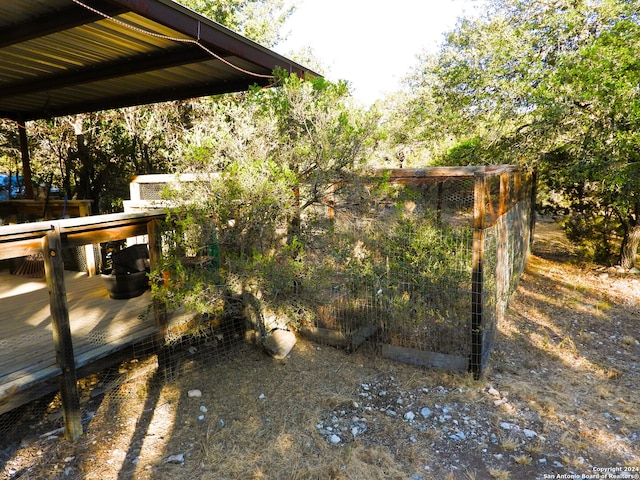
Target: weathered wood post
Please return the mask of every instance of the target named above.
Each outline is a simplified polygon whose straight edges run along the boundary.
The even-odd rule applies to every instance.
[[[487,183],[484,169],[479,169],[474,174],[474,207],[472,261],[472,286],[471,345],[471,356],[468,369],[474,374],[474,378],[478,379],[481,375],[483,350],[483,253],[485,214],[486,214],[485,195]]]
[[[531,250],[533,245],[535,229],[536,219],[536,212],[537,186],[537,181],[538,175],[537,170],[534,169],[529,176],[530,188],[530,204],[530,226],[529,249],[529,253]]]
[[[156,268],[159,262],[161,251],[161,247],[160,240],[158,236],[158,220],[154,219],[147,223],[147,230],[150,266],[152,270]],[[153,300],[153,306],[156,325],[159,329],[163,341],[164,339],[167,320],[166,310],[166,306],[157,300]]]
[[[166,376],[170,376],[170,363],[169,354],[164,345],[167,328],[167,315],[166,306],[161,300],[153,299],[152,301],[155,323],[157,331],[153,339],[154,347],[157,355],[158,367],[161,372]],[[150,266],[153,271],[156,268],[160,259],[161,251],[161,244],[158,232],[158,220],[154,219],[147,223],[147,231],[150,260]]]
[[[67,302],[61,239],[59,225],[53,224],[51,230],[43,239],[42,249],[44,258],[45,274],[49,292],[54,344],[58,364],[62,372],[60,383],[63,410],[65,434],[66,438],[74,440],[81,436],[83,432],[82,426],[74,355]]]

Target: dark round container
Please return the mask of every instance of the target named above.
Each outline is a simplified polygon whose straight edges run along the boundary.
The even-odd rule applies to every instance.
[[[101,275],[104,281],[106,287],[109,293],[110,298],[115,299],[124,299],[133,298],[142,295],[148,287],[148,279],[146,271],[140,272],[114,274],[114,273]]]

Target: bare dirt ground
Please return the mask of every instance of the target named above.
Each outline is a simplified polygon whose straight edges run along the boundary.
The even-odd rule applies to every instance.
[[[287,361],[276,361],[250,346],[212,361],[193,362],[175,381],[168,383],[157,378],[152,359],[127,366],[132,379],[92,404],[85,436],[74,442],[62,440],[58,431],[48,435],[33,431],[20,445],[0,452],[0,479],[301,479],[468,479],[640,478],[640,275],[580,263],[557,226],[550,222],[538,222],[533,252],[505,321],[501,323],[486,377],[476,382],[469,376],[419,368],[376,357],[365,348],[351,354],[300,339]]]

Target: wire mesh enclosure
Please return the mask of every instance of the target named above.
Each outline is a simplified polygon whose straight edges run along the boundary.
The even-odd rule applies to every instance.
[[[0,321],[10,325],[0,341],[6,351],[0,362],[5,365],[0,376],[0,438],[8,439],[19,424],[57,415],[68,438],[76,438],[92,415],[92,400],[101,392],[111,392],[105,400],[115,405],[129,397],[127,378],[138,373],[119,361],[145,365],[144,374],[154,381],[165,381],[229,355],[237,355],[249,344],[262,344],[275,330],[296,327],[300,333],[321,342],[353,350],[366,343],[382,356],[410,363],[483,375],[497,330],[528,257],[534,219],[535,177],[512,166],[460,167],[379,171],[370,179],[338,183],[321,207],[305,209],[300,219],[300,249],[283,251],[291,267],[303,251],[302,268],[292,268],[288,277],[277,262],[265,271],[279,288],[259,291],[235,288],[222,274],[229,269],[233,245],[195,221],[195,228],[204,243],[190,254],[187,248],[181,255],[166,255],[168,240],[158,227],[166,215],[161,211],[2,227],[0,259],[10,267],[17,257],[26,257],[46,280],[16,275],[11,271],[1,271],[0,303],[5,302]],[[211,281],[201,291],[210,296],[206,313],[197,313],[184,306],[171,309],[147,292],[133,298],[113,299],[100,279],[69,269],[66,261],[82,247],[115,238],[141,238],[147,240],[152,263],[157,264],[165,257],[175,258],[179,270],[167,270],[169,287],[179,278],[170,276],[183,270],[185,282]],[[288,307],[284,314],[270,296],[275,296]],[[18,288],[17,278],[30,287]],[[48,324],[58,332],[52,336]],[[35,324],[48,328],[33,329]]]
[[[414,170],[406,169],[380,172],[384,192],[367,199],[355,198],[350,188],[339,189],[328,202],[328,208],[308,218],[308,229],[314,233],[310,246],[310,256],[323,265],[322,276],[312,286],[319,291],[316,314],[307,318],[300,327],[302,333],[318,341],[353,349],[368,341],[383,356],[415,364],[470,372],[479,377],[486,366],[495,336],[496,324],[504,314],[510,296],[514,291],[528,255],[532,231],[534,183],[531,176],[512,166],[491,167],[451,167]]]

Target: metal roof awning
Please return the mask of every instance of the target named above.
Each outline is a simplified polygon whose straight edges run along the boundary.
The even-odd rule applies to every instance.
[[[278,67],[290,72],[316,74],[300,65],[170,0],[0,0],[0,117],[22,122],[37,119],[246,90],[252,85],[267,85],[272,81],[271,74]]]

